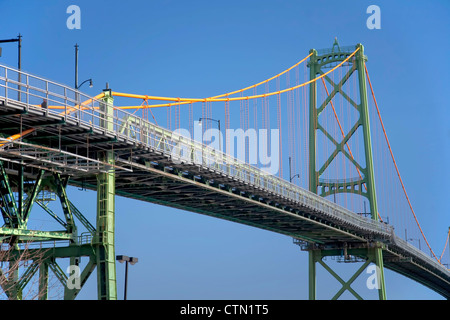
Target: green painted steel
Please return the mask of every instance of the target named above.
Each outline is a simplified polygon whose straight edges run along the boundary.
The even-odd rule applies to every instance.
[[[356,64],[358,73],[360,96],[361,105],[360,106],[360,114],[362,121],[366,167],[365,169],[367,190],[370,206],[372,218],[374,220],[378,220],[378,211],[373,164],[372,149],[370,130],[370,126],[368,105],[366,85],[366,80],[364,64],[365,63],[364,48],[362,44],[358,44],[359,50],[356,55]],[[376,258],[375,261],[380,273],[380,280],[379,298],[382,300],[386,300],[386,290],[385,285],[383,261],[381,248],[376,248],[374,254]]]
[[[310,84],[309,103],[309,190],[314,193],[317,193],[317,182],[315,169],[316,167],[316,133],[318,121],[317,114],[316,99],[317,85],[316,80]],[[313,54],[312,55],[308,64],[310,71],[310,79],[316,78],[317,72],[317,51],[313,49],[309,52]]]
[[[316,300],[317,289],[316,288],[316,262],[317,260],[316,255],[314,250],[310,250],[308,253],[309,259],[308,264],[309,262],[309,300]]]
[[[112,165],[106,172],[98,174],[97,179],[97,224],[96,226],[99,244],[96,246],[97,257],[98,300],[113,300],[117,299],[116,277],[115,258],[115,233],[115,172],[113,167],[114,163],[114,151],[106,151],[101,157],[101,161]],[[113,123],[107,120],[112,116],[113,108],[113,99],[110,94],[106,89],[105,94],[103,108],[104,116],[101,122],[105,129],[112,130]]]
[[[69,240],[70,245],[66,247],[55,247],[43,252],[42,265],[33,264],[22,275],[12,272],[1,285],[11,299],[21,299],[23,288],[37,271],[44,277],[51,271],[64,286],[64,299],[75,299],[81,288],[71,289],[67,285],[68,278],[55,259],[70,259],[70,265],[78,265],[81,257],[86,257],[90,260],[81,273],[81,287],[97,267],[98,299],[117,299],[114,238],[115,221],[115,195],[146,201],[224,219],[291,236],[309,243],[309,298],[316,299],[317,264],[328,271],[343,287],[332,297],[338,299],[347,290],[358,299],[363,298],[350,287],[369,262],[379,266],[382,287],[379,291],[379,299],[385,299],[383,255],[387,268],[397,268],[411,277],[423,265],[403,266],[395,261],[403,258],[398,252],[388,251],[398,242],[387,242],[393,235],[385,224],[378,223],[372,160],[370,133],[364,72],[364,54],[362,45],[358,45],[359,51],[349,63],[353,67],[335,84],[328,75],[322,78],[332,84],[333,90],[319,106],[317,102],[317,82],[310,84],[309,155],[309,189],[320,196],[313,195],[275,176],[268,175],[233,158],[221,155],[194,141],[186,140],[177,134],[132,115],[112,110],[113,100],[110,90],[105,90],[102,102],[94,101],[91,108],[79,109],[75,118],[66,113],[63,121],[48,109],[45,117],[35,113],[28,125],[46,126],[60,130],[58,134],[29,136],[23,140],[29,147],[40,146],[57,155],[61,153],[61,142],[77,165],[72,167],[64,161],[52,163],[48,171],[40,170],[33,187],[30,176],[36,176],[36,170],[16,161],[7,161],[8,169],[14,172],[9,179],[0,161],[0,199],[4,205],[0,207],[5,224],[0,230],[0,236],[10,241],[14,248],[7,262],[12,263],[20,258],[21,251],[16,245],[22,241]],[[319,116],[338,92],[360,116],[340,142],[318,122]],[[71,185],[97,190],[97,217],[95,228],[68,198],[66,192],[69,177],[53,172],[63,172],[72,177]],[[346,282],[321,259],[327,256],[342,256],[345,241],[364,246],[351,248],[346,253],[365,260],[358,271]],[[365,219],[321,198],[342,192],[357,193],[369,199],[373,220]],[[311,79],[323,74],[322,67],[330,63],[340,62],[352,52],[355,48],[341,48],[336,40],[332,49],[324,53],[313,49],[309,63]],[[340,152],[362,173],[362,178],[342,181],[326,181],[321,176]],[[63,227],[63,231],[40,231],[27,229],[27,221],[35,201]],[[351,156],[345,145],[359,128],[363,128],[366,163],[364,167]],[[337,148],[323,163],[318,163],[317,132],[324,134]],[[339,89],[355,72],[359,78],[359,92],[363,101],[358,104]],[[61,218],[50,209],[39,195],[41,190],[49,190],[56,195],[65,215]],[[72,135],[86,141],[88,146],[82,150],[68,139]],[[48,282],[43,277],[40,282],[41,299],[47,299]],[[218,174],[226,174],[228,181],[223,185],[213,179]],[[88,230],[77,237],[76,222],[80,222]],[[2,130],[18,129],[17,125],[8,129],[15,122],[2,122]],[[355,231],[355,225],[367,227],[370,233]],[[331,215],[342,219],[343,225],[327,219]],[[388,244],[384,248],[378,243],[368,241],[373,237]],[[45,156],[41,163],[36,159],[39,168],[47,168]],[[186,162],[180,167],[173,165],[178,158]],[[189,150],[190,157],[182,157],[182,148]],[[431,284],[445,293],[442,284]],[[81,171],[88,173],[81,176],[76,175]],[[33,112],[34,105],[26,105]],[[19,109],[9,115],[19,114]],[[417,279],[427,279],[425,274]],[[24,169],[28,175],[25,182]],[[0,274],[2,281],[7,277]],[[82,127],[88,123],[91,128]]]
[[[30,195],[28,196],[26,205],[25,210],[23,213],[23,218],[25,226],[26,225],[33,205],[36,199],[36,197],[39,191],[40,191],[40,187],[44,173],[44,170],[40,169],[33,188]]]
[[[110,169],[105,173],[100,173],[97,177],[97,232],[99,244],[97,246],[97,265],[98,287],[98,300],[113,300],[117,299],[115,260],[114,237],[115,203],[115,176],[114,169]],[[114,165],[114,157],[112,152],[106,152],[105,158],[101,160]]]
[[[0,237],[9,242],[11,247],[10,252],[1,259],[8,263],[10,271],[7,276],[0,274],[2,288],[9,299],[16,300],[22,299],[22,293],[32,277],[39,271],[37,299],[48,300],[48,285],[49,269],[59,279],[64,288],[64,299],[74,299],[82,288],[69,289],[66,282],[68,278],[56,261],[57,258],[70,258],[70,265],[77,265],[80,257],[85,256],[89,257],[89,262],[81,274],[81,287],[97,265],[97,261],[94,246],[98,243],[98,239],[94,240],[96,236],[96,230],[68,198],[66,191],[68,179],[57,173],[46,174],[45,170],[39,169],[33,185],[27,180],[28,189],[24,189],[24,173],[21,165],[17,169],[16,183],[18,196],[16,201],[7,172],[0,160],[0,194],[3,205],[1,209],[5,224],[0,229]],[[64,231],[52,231],[32,230],[27,227],[27,223],[35,202],[64,227]],[[38,196],[43,187],[55,193],[60,201],[63,214],[65,219],[60,219]],[[28,243],[37,243],[50,240],[54,241],[67,240],[71,243],[68,247],[61,247],[33,249],[28,249]],[[74,216],[85,226],[90,235],[89,244],[83,244],[83,239],[77,236]],[[23,265],[23,260],[30,260],[29,266]],[[19,261],[23,272],[19,272]]]
[[[373,165],[372,150],[370,131],[370,126],[367,95],[366,84],[366,79],[364,67],[365,59],[363,46],[360,44],[356,47],[360,49],[356,54],[355,63],[358,74],[360,97],[360,105],[359,110],[362,123],[361,125],[363,130],[364,147],[366,166],[364,173],[367,190],[367,196],[369,200],[372,219],[378,220],[378,213]]]
[[[47,300],[48,298],[48,276],[49,266],[47,261],[40,263],[39,270],[39,287],[38,296],[39,300]]]
[[[66,286],[65,285],[64,298],[66,300],[74,300],[87,280],[94,270],[96,266],[96,259],[95,255],[90,255],[89,258],[89,262],[81,273],[80,278],[80,287],[78,288],[74,288],[70,289]],[[88,247],[88,250],[92,251],[92,249]],[[80,252],[76,254],[80,255]],[[72,259],[73,255],[71,258]]]
[[[345,250],[345,255],[352,256],[358,256],[365,260],[347,281],[343,280],[332,268],[323,261],[323,258],[330,256],[342,256],[342,249],[326,250],[315,249],[309,250],[309,264],[310,270],[309,274],[310,278],[309,293],[309,300],[316,300],[316,264],[320,265],[341,284],[341,288],[332,296],[331,300],[337,300],[345,291],[349,291],[356,299],[363,300],[363,297],[356,292],[351,286],[351,285],[371,263],[378,265],[379,256],[378,255],[383,248],[376,246],[374,247]],[[381,290],[383,278],[383,267],[378,267],[382,270],[377,269],[376,274],[377,278],[376,283],[379,287],[378,292],[379,299],[382,300],[386,299],[386,295],[382,295],[383,290]]]
[[[115,185],[114,154],[111,150],[99,156],[101,160],[112,165],[108,169],[97,176],[97,224],[95,228],[82,214],[69,199],[66,192],[69,177],[64,177],[57,173],[52,173],[44,178],[45,170],[40,169],[33,185],[24,201],[24,183],[23,166],[18,167],[17,187],[18,199],[16,203],[9,179],[2,162],[0,160],[0,194],[3,205],[1,210],[5,225],[0,228],[0,236],[11,238],[15,247],[7,260],[11,267],[21,256],[24,251],[14,244],[27,241],[36,242],[52,240],[69,240],[72,244],[68,247],[57,247],[40,252],[43,256],[39,264],[34,262],[20,277],[18,271],[10,272],[2,287],[10,299],[21,299],[22,291],[32,276],[39,270],[39,299],[44,300],[48,298],[48,278],[50,269],[64,287],[64,299],[75,299],[82,287],[97,266],[98,298],[102,300],[117,300],[114,242],[114,211]],[[31,230],[26,227],[34,203],[36,203],[64,227],[65,231],[49,231]],[[81,288],[69,288],[67,284],[68,277],[56,262],[56,258],[70,258],[70,265],[77,265],[81,256],[89,256],[89,262],[81,272],[80,281]],[[62,208],[64,219],[59,218],[43,201],[38,200],[38,194],[44,187],[56,193]],[[100,122],[105,129],[113,131],[113,110],[112,106],[113,100],[109,91],[105,91],[105,96],[101,109],[103,115]],[[83,240],[78,237],[75,216],[87,230],[90,238],[89,244],[82,244]],[[35,250],[31,250],[35,255],[39,252]]]
[[[3,165],[3,161],[0,161],[0,194],[2,202],[1,210],[5,224],[10,227],[18,227],[19,221],[17,214],[17,207],[10,185],[9,181],[8,176]]]
[[[338,193],[356,193],[367,198],[369,202],[372,219],[378,221],[378,214],[373,166],[367,96],[366,81],[364,65],[366,59],[363,46],[359,43],[354,49],[359,49],[351,63],[352,67],[336,85],[329,77],[324,76],[325,80],[332,84],[333,89],[319,107],[317,103],[317,81],[310,83],[309,117],[309,190],[324,197]],[[359,112],[360,118],[354,123],[349,132],[345,134],[341,142],[336,141],[333,137],[319,122],[319,116],[330,103],[332,99],[338,92]],[[318,55],[317,51],[313,49],[310,51],[311,55],[308,65],[310,69],[310,80],[324,73],[321,68],[335,62],[343,61],[351,52],[342,51],[336,39],[331,50],[326,50],[322,55]],[[321,176],[339,153],[343,154],[347,160],[351,162],[362,175],[359,179],[343,179],[343,181],[331,181],[320,180]],[[349,285],[361,271],[361,268],[348,283],[344,282],[327,266],[322,262],[323,252],[314,250],[309,252],[309,298],[312,300],[316,299],[316,262],[318,262],[343,284],[343,289],[333,298],[338,298],[347,288],[357,299],[361,298],[357,293],[349,289]],[[351,154],[345,150],[345,145],[356,132],[359,127],[362,127],[364,141],[365,167],[356,161]],[[382,248],[377,247],[373,249],[366,249],[371,251],[371,258],[367,260],[363,267],[367,267],[369,261],[375,262],[380,272],[379,300],[386,300],[386,294],[383,263]],[[317,163],[317,131],[321,131],[336,147],[326,161],[321,165]],[[342,89],[343,84],[349,79],[354,72],[358,72],[360,104],[352,100]]]
[[[66,226],[67,232],[76,235],[76,228],[68,198],[66,193],[66,189],[60,176],[60,174],[56,173],[54,175],[54,180],[55,190],[61,203],[61,204],[66,221]]]

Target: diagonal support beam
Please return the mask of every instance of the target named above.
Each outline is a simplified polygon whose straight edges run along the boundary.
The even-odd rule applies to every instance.
[[[348,77],[344,83],[339,83],[341,84],[336,85],[331,78],[327,75],[325,75],[323,79],[327,80],[334,88],[338,88],[338,90],[343,97],[344,98],[356,109],[360,108],[359,107],[359,105],[345,93],[346,92],[342,90],[342,86],[348,79]],[[321,74],[323,74],[323,71],[321,71]],[[355,68],[352,72],[356,70]],[[350,73],[349,77],[351,75]]]
[[[80,284],[79,288],[77,288],[69,289],[66,284],[64,291],[64,300],[74,300],[94,270],[96,266],[96,257],[91,255],[88,263],[83,270],[80,276]]]
[[[359,174],[359,180],[356,181],[346,176],[343,180],[340,192],[355,193],[355,186],[365,185],[365,192],[359,194],[366,197],[370,204],[370,213],[373,220],[378,220],[379,217],[376,198],[370,129],[370,124],[368,110],[367,93],[365,81],[364,64],[367,58],[364,54],[364,47],[359,43],[355,47],[355,57],[349,64],[353,66],[340,80],[337,84],[320,69],[335,61],[324,63],[324,58],[328,61],[328,53],[318,56],[317,51],[312,49],[309,63],[310,71],[310,80],[314,79],[318,74],[323,75],[322,81],[328,96],[318,105],[317,100],[317,85],[315,81],[310,83],[309,107],[309,191],[318,194],[318,186],[325,187],[333,188],[330,181],[319,180],[325,171],[340,152],[355,166]],[[318,262],[342,284],[342,289],[332,298],[337,299],[345,290],[349,290],[357,299],[362,298],[349,286],[370,262],[374,262],[380,271],[380,280],[379,299],[386,299],[384,279],[382,247],[375,248],[368,248],[364,256],[366,262],[354,275],[349,281],[345,282],[326,265],[321,260],[325,253],[320,249],[310,250],[309,268],[310,282],[309,286],[310,299],[316,299],[316,262]],[[355,108],[359,113],[359,119],[345,135],[333,106],[332,100],[338,92],[349,104],[349,108]],[[339,144],[319,122],[318,115],[323,112],[329,103],[332,107],[343,138]],[[365,169],[361,166],[345,148],[347,143],[361,126],[363,136]],[[317,131],[321,131],[334,145],[335,149],[332,153],[320,167],[317,166],[316,157],[317,141],[316,137]],[[350,98],[341,88],[355,72],[357,71],[359,104]],[[333,89],[330,94],[324,79],[330,83]],[[353,184],[351,189],[346,188],[346,182]],[[331,192],[321,192],[324,197]]]
[[[347,282],[345,281],[334,272],[328,265],[324,263],[322,259],[319,259],[318,262],[337,280],[341,283],[342,287],[335,295],[332,299],[333,300],[337,300],[342,294],[345,290],[347,290],[353,294],[358,300],[363,300],[363,299],[355,290],[351,288],[351,285],[354,281],[371,262],[370,260],[367,260],[353,275]]]
[[[0,161],[0,197],[3,217],[6,225],[10,227],[18,227],[19,223],[18,214],[18,210],[16,204],[10,185],[9,181],[8,176],[3,165],[3,161]]]
[[[341,151],[346,157],[349,160],[354,164],[357,169],[364,173],[365,169],[360,166],[350,154],[346,151],[344,147],[356,131],[361,124],[358,120],[339,144],[320,124],[317,124],[317,128],[321,130],[332,142],[336,147],[336,148],[322,166],[317,173],[319,177],[323,173],[337,155]]]
[[[65,190],[66,180],[61,179],[60,174],[58,173],[54,173],[54,181],[56,189],[57,194],[60,200],[63,211],[66,220],[67,228],[68,233],[72,233],[76,231],[76,229],[71,209],[69,201]]]
[[[21,277],[19,281],[16,285],[17,285],[18,292],[22,292],[23,290],[29,282],[39,268],[39,263],[35,262],[33,262],[26,270]]]
[[[37,204],[52,217],[65,228],[67,228],[67,224],[60,218],[49,208],[43,203],[40,201],[36,201]]]
[[[37,194],[39,193],[42,180],[44,174],[44,170],[40,169],[37,177],[32,191],[30,195],[28,196],[27,203],[22,215],[22,219],[24,223],[24,225],[27,225],[28,220],[31,210],[36,198]]]
[[[69,204],[72,214],[76,216],[76,217],[91,234],[91,235],[95,235],[96,229],[76,207],[69,199]]]
[[[333,91],[329,94],[325,100],[317,110],[317,114],[320,114],[330,102],[339,91],[342,95],[343,94],[342,87],[350,77],[356,69],[354,66],[352,69],[350,69],[337,85],[328,77],[326,75],[325,77],[333,86]],[[357,104],[351,99],[346,95],[345,94],[346,99],[356,108],[357,108]],[[319,72],[322,76],[325,73],[320,69]]]

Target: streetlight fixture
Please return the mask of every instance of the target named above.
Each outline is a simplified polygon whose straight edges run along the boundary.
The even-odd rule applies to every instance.
[[[85,83],[89,81],[89,87],[91,88],[93,87],[93,83],[92,79],[88,79],[84,81],[82,83],[76,87],[76,89],[78,89]]]
[[[117,255],[115,259],[121,263],[125,262],[126,263],[125,268],[125,277],[124,296],[124,300],[127,300],[127,289],[128,267],[128,263],[130,263],[132,265],[136,264],[138,262],[138,258],[134,257],[130,257],[123,255]]]
[[[297,176],[299,178],[300,178],[300,174],[298,173],[292,176],[291,173],[291,157],[289,157],[289,179],[291,184],[292,182],[292,180]]]
[[[18,71],[19,69],[18,77],[18,81],[20,84],[21,80],[21,72],[20,74],[21,68],[21,50],[22,44],[21,46],[22,40],[22,36],[19,32],[17,39],[10,39],[0,40],[0,43],[2,43],[17,42],[18,44]],[[18,101],[20,101],[20,93],[21,89],[20,85],[18,85]],[[2,51],[0,47],[0,57],[1,55],[1,51]]]
[[[200,117],[199,120],[198,125],[202,126],[202,120],[210,120],[215,122],[218,124],[218,128],[220,135],[221,133],[220,124],[220,120],[218,120],[210,118],[204,117]],[[222,151],[221,144],[221,136],[219,136],[219,147],[220,151]]]
[[[84,81],[79,85],[78,84],[78,56],[79,46],[77,43],[75,46],[75,89],[77,89],[77,90],[85,83],[89,81],[89,87],[91,88],[93,87],[93,83],[92,79],[88,79]]]
[[[2,43],[17,42],[18,44],[18,70],[21,70],[21,46],[22,36],[19,32],[19,34],[16,40],[15,38],[11,39],[0,40],[0,43]],[[1,55],[1,47],[0,49],[0,57]]]
[[[417,240],[419,245],[419,250],[421,250],[421,245],[420,238],[409,238],[408,241],[412,241],[411,242],[415,240]]]

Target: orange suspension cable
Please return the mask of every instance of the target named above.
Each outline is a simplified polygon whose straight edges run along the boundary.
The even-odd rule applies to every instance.
[[[386,132],[384,125],[382,121],[378,106],[371,83],[367,68],[365,62],[364,64],[365,70],[367,77],[368,82],[370,87],[373,99],[375,104],[379,119],[381,124],[385,139],[387,143],[391,156],[393,162],[398,176],[404,193],[409,206],[414,217],[416,223],[430,251],[437,261],[440,263],[440,261],[436,256],[430,245],[427,240],[423,231],[419,223],[416,215],[414,211],[411,203],[406,191],[404,184],[400,175],[399,170],[394,157],[388,138]]]
[[[88,104],[97,99],[104,97],[104,93],[102,93],[98,95],[83,102],[79,105],[72,107],[67,106],[67,110],[60,113],[57,115],[67,115],[74,111],[78,110],[79,109],[84,109],[83,106]],[[35,128],[31,128],[19,133],[11,136],[7,138],[8,140],[13,141],[17,140],[35,131],[37,129]],[[9,142],[2,142],[1,144],[0,142],[0,147],[1,147],[8,143]],[[64,108],[66,108],[65,105]]]
[[[193,111],[192,104],[193,103],[189,104],[189,127],[190,137],[193,139],[194,138],[193,133]]]
[[[148,109],[152,117],[155,122],[156,125],[158,125],[158,123],[151,109]],[[148,107],[148,102],[147,105]]]
[[[255,88],[272,80],[280,76],[289,71],[297,66],[302,63],[312,55],[312,52],[310,54],[289,68],[278,74],[272,77],[253,85],[247,87],[242,89],[237,90],[227,93],[211,97],[206,99],[214,99],[226,97],[237,93],[241,93],[249,89]],[[157,97],[153,97],[157,99],[153,99],[151,100],[174,101],[178,101],[177,105],[187,104],[191,102],[197,102],[204,101],[204,99],[185,99],[177,100],[177,98]],[[140,95],[130,94],[125,95],[120,93],[115,93],[115,95],[120,96],[132,98],[138,98]],[[137,108],[137,106],[124,106],[123,109],[132,109]],[[169,105],[167,104],[161,104],[157,105],[150,106],[153,107],[164,107]],[[176,104],[171,104],[174,105]]]
[[[207,98],[176,98],[170,97],[152,96],[148,96],[133,94],[114,92],[110,93],[114,96],[126,97],[131,98],[143,99],[143,97],[148,97],[149,100],[170,101],[174,101],[175,103],[164,104],[150,105],[149,107],[153,108],[158,107],[164,107],[181,104],[186,104],[192,102],[207,102],[230,101],[236,101],[260,98],[263,97],[267,97],[295,90],[296,89],[305,86],[322,78],[334,71],[345,63],[354,56],[359,49],[359,47],[353,52],[345,59],[337,65],[325,73],[315,78],[298,85],[278,91],[262,94],[249,96],[245,96],[229,98],[216,98],[219,96]],[[129,106],[125,107],[120,108],[122,109],[130,109],[139,108],[139,106]],[[268,82],[264,81],[259,84],[266,83]],[[275,78],[279,76],[279,75],[272,77]],[[243,92],[239,90],[235,92]]]
[[[225,101],[225,138],[226,146],[225,153],[230,153],[230,142],[228,136],[228,131],[230,128],[230,121],[229,106],[229,102],[227,101]]]
[[[279,177],[283,178],[282,153],[282,139],[281,118],[281,99],[280,94],[277,94],[277,126],[279,133],[279,160]],[[280,88],[280,78],[277,78],[277,83],[276,81],[277,88],[278,92]]]
[[[440,262],[446,249],[447,245],[449,241],[450,233],[450,227],[447,235],[447,237],[446,242],[443,250],[439,259],[439,263]]]
[[[345,138],[345,134],[342,127],[337,115],[334,105],[331,99],[330,98],[330,102],[334,115],[334,116],[337,122],[343,138]],[[346,145],[349,151],[349,153],[353,160],[354,160],[354,156],[353,155],[347,140]],[[326,86],[324,79],[322,77],[322,82],[327,94],[327,96],[329,96],[329,92]],[[357,166],[356,169],[358,173],[360,179],[362,180],[362,176],[360,171]],[[378,218],[382,221],[380,214],[377,211]],[[363,185],[367,192],[367,187],[365,183]]]
[[[278,74],[272,77],[253,85],[249,86],[245,88],[224,94],[213,97],[213,99],[220,98],[226,96],[232,95],[238,93],[240,93],[249,89],[251,89],[268,82],[274,79],[279,77],[287,72],[288,72],[297,66],[302,63],[312,55],[312,53],[310,53],[310,54],[289,68]]]

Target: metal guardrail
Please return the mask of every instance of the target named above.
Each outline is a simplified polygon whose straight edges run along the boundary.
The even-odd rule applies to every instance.
[[[222,152],[187,137],[161,127],[127,112],[113,107],[113,114],[107,112],[107,107],[104,101],[95,99],[67,86],[38,77],[0,64],[0,94],[4,99],[6,103],[10,100],[23,102],[27,109],[33,109],[74,121],[78,124],[87,125],[98,131],[106,133],[164,155],[176,163],[200,166],[204,169],[219,173],[245,184],[250,185],[294,203],[311,208],[330,218],[342,220],[368,232],[375,233],[382,237],[390,238],[394,237],[396,244],[408,251],[441,267],[438,263],[419,250],[394,235],[393,227],[371,219],[362,217],[345,208],[276,176],[267,173],[262,170]],[[47,104],[47,109],[41,104],[45,100]]]
[[[165,155],[176,163],[183,163],[197,165],[209,170],[224,174],[230,178],[255,187],[299,204],[307,206],[319,211],[327,216],[345,221],[365,230],[387,236],[391,235],[391,226],[369,219],[361,217],[349,210],[273,175],[222,152],[194,140],[158,126],[148,121],[133,115],[123,110],[109,106],[113,108],[113,113],[108,112],[105,101],[95,99],[67,86],[5,66],[0,65],[0,96],[4,97],[6,102],[10,100],[23,102],[27,109],[33,109],[42,111],[48,114],[59,116],[77,123],[89,126],[95,129],[161,153]],[[42,101],[47,102],[47,108],[43,108]]]
[[[341,53],[351,53],[355,50],[355,46],[340,46],[336,45],[331,48],[318,49],[317,52],[319,56],[332,53],[338,54]]]
[[[450,270],[445,267],[445,266],[441,264],[432,257],[429,256],[423,251],[410,244],[406,241],[394,235],[392,239],[392,241],[395,245],[401,249],[406,252],[412,253],[412,255],[424,261],[425,261],[435,268],[442,271],[445,271],[450,274]]]

